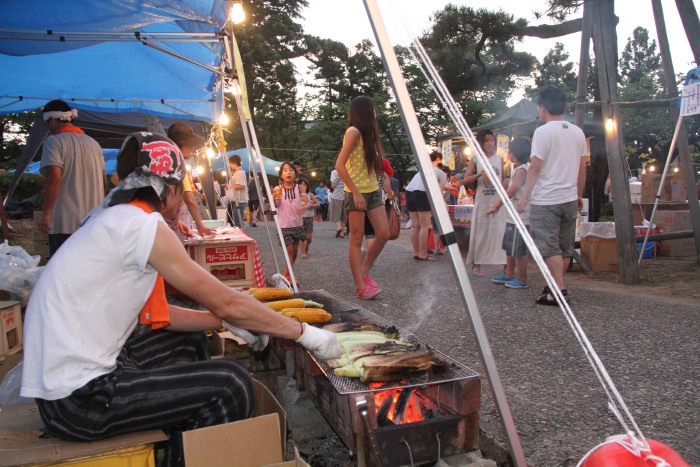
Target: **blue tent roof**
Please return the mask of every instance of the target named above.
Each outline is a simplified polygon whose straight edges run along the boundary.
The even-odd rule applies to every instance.
[[[112,175],[116,170],[116,165],[119,149],[102,149],[103,155],[105,162],[105,170],[108,177]],[[41,161],[37,161],[27,166],[25,173],[39,174]]]
[[[190,0],[175,2],[168,0],[99,0],[76,0],[68,3],[51,0],[6,0],[2,2],[3,13],[0,21],[0,114],[12,113],[39,108],[51,99],[62,98],[76,108],[112,112],[140,112],[177,118],[196,118],[214,122],[217,108],[216,74],[212,71],[145,45],[134,36],[201,64],[218,69],[224,47],[212,34],[220,32],[226,20],[226,0]],[[209,36],[197,36],[200,32]]]
[[[241,165],[243,170],[250,173],[250,167],[247,148],[239,148],[239,149],[228,151],[225,158],[220,156],[216,158],[212,159],[212,171],[217,172],[225,170],[225,164],[229,157],[235,154],[240,156],[242,161]],[[281,166],[282,162],[271,159],[263,155],[263,164],[267,175],[279,176],[279,167]],[[254,161],[256,171],[259,171],[259,167],[257,163],[257,157]]]

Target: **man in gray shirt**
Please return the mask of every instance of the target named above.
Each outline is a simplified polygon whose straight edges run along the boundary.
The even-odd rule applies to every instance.
[[[72,124],[72,119],[77,116],[77,111],[61,100],[52,100],[43,108],[43,119],[47,122],[50,134],[44,142],[40,170],[45,179],[44,199],[42,207],[43,219],[39,221],[38,228],[48,234],[50,255],[54,255],[58,249],[76,230],[88,211],[102,203],[107,186],[104,160],[101,148],[95,140],[85,134],[83,130]]]

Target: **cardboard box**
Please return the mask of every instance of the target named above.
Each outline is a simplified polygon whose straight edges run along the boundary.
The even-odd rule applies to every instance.
[[[17,352],[21,349],[23,340],[21,311],[20,304],[15,301],[0,301],[0,355]]]
[[[642,175],[642,184],[641,193],[642,203],[654,203],[661,182],[662,174],[652,174],[648,173]],[[670,177],[666,177],[661,194],[660,201],[663,202],[671,202],[671,188]]]
[[[581,237],[581,255],[583,259],[594,272],[619,272],[618,256],[616,238],[603,238],[592,236]]]
[[[240,467],[258,467],[262,465],[279,463],[283,462],[286,445],[286,415],[282,407],[269,390],[259,382],[254,380],[256,406],[253,418],[230,423],[184,432],[183,437],[185,460],[187,467],[233,466]]]
[[[191,258],[229,287],[255,287],[254,264],[255,243],[253,239],[246,241],[232,241],[218,240],[193,242],[188,245],[188,250]]]
[[[671,178],[671,201],[676,202],[686,202],[687,198],[687,192],[686,188],[685,179],[682,171],[677,171],[679,172],[675,172]]]
[[[692,222],[689,210],[681,211],[673,211],[659,210],[654,215],[653,224],[655,224],[660,233],[676,232],[686,230],[692,230]]]
[[[249,347],[245,341],[227,331],[223,332],[212,332],[209,344],[210,356],[215,357],[230,359],[246,359],[250,357],[250,351]]]
[[[697,255],[694,238],[684,238],[686,239],[666,240],[660,242],[659,256],[678,257],[693,256]]]
[[[0,466],[9,466],[42,463],[54,463],[63,462],[73,459],[79,459],[85,463],[81,465],[111,465],[94,463],[101,457],[108,459],[134,460],[124,456],[138,455],[138,459],[148,458],[148,452],[152,450],[152,443],[165,440],[167,436],[160,430],[152,430],[122,435],[98,441],[88,442],[76,442],[47,437],[42,437],[44,424],[40,417],[36,404],[18,404],[3,407],[0,419]],[[131,465],[148,465],[140,461]],[[118,466],[130,464],[113,463]]]

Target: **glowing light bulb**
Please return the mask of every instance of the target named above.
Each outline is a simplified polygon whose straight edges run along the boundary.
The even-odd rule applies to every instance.
[[[655,167],[653,165],[651,166],[650,166],[648,170],[651,172],[654,172],[655,171]]]
[[[200,174],[204,173],[204,169],[201,165],[196,167],[198,168],[196,169],[198,174]]]
[[[221,172],[221,176],[226,177],[227,174],[225,170],[222,170]]]
[[[675,167],[673,171],[675,172],[673,173],[677,173],[679,172],[679,168],[677,167]]]
[[[188,173],[191,172],[192,168],[190,164],[186,164],[186,170]]]
[[[471,153],[471,148],[467,146],[467,147],[464,148],[463,153],[465,156],[469,156]]]
[[[214,154],[214,152],[212,148],[211,147],[207,147],[205,150],[207,157],[212,158],[213,158]]]
[[[228,125],[230,121],[228,115],[224,112],[222,112],[218,121],[220,125],[224,126]]]
[[[606,120],[605,127],[608,132],[612,132],[614,129],[614,122],[612,118],[609,118]]]
[[[242,6],[241,1],[237,1],[233,3],[230,13],[230,17],[231,21],[235,24],[239,24],[245,20],[245,13]]]
[[[275,166],[274,169],[277,173],[278,172],[280,171],[280,167],[279,166]]]
[[[311,172],[311,177],[316,177],[316,172],[314,171]]]

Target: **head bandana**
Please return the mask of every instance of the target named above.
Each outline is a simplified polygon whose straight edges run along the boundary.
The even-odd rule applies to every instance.
[[[78,118],[78,113],[77,109],[72,109],[69,111],[53,111],[43,112],[43,119],[45,122],[52,118],[57,118],[63,121],[70,121],[74,118]]]
[[[185,162],[178,147],[167,137],[147,132],[138,132],[128,136],[120,151],[120,157],[129,141],[135,139],[138,144],[139,150],[136,160],[137,168],[117,185],[108,196],[107,205],[111,206],[129,201],[137,189],[145,187],[152,187],[160,199],[163,199],[167,190],[167,185],[173,185],[182,181],[185,176]]]

